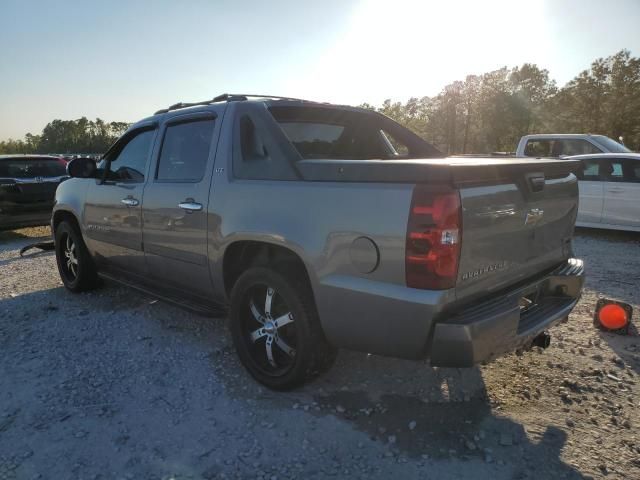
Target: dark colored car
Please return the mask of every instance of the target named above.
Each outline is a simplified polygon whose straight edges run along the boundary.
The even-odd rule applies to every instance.
[[[59,157],[40,155],[0,155],[0,230],[5,230],[25,227],[47,225],[50,221],[56,190],[59,184],[68,178],[66,170],[66,163]]]

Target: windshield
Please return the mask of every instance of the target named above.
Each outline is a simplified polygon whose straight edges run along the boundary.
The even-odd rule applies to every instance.
[[[52,159],[16,158],[18,159],[6,159],[0,160],[0,177],[9,178],[23,178],[46,177],[58,177],[66,175],[66,166],[62,160]]]
[[[630,153],[631,151],[630,149],[610,138],[602,135],[597,135],[592,137],[596,142],[602,146],[607,150],[612,153]]]

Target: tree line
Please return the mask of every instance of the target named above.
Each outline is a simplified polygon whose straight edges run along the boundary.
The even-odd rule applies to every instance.
[[[72,153],[104,153],[113,142],[128,128],[129,124],[125,122],[106,122],[97,117],[95,121],[89,120],[85,117],[75,120],[64,120],[56,119],[46,125],[40,135],[26,134],[24,140],[9,140],[0,142],[0,153],[55,153],[59,154]]]
[[[410,98],[406,103],[386,101],[379,108],[366,103],[361,106],[379,111],[408,127],[447,154],[474,153],[488,153],[496,151],[514,151],[520,136],[531,133],[584,133],[603,134],[615,139],[623,137],[625,145],[633,150],[640,150],[640,58],[632,57],[629,51],[623,50],[611,56],[595,60],[589,69],[582,72],[562,88],[558,88],[546,69],[527,63],[511,69],[504,68],[479,75],[469,75],[462,81],[456,81],[446,86],[438,95],[431,97]]]
[[[623,50],[611,56],[595,60],[590,67],[559,89],[547,70],[530,63],[510,69],[506,67],[479,75],[471,75],[447,85],[437,96],[412,97],[405,103],[388,100],[378,107],[366,103],[361,106],[379,111],[408,127],[447,154],[472,153],[488,153],[496,151],[513,151],[520,136],[530,133],[586,133],[603,134],[615,139],[623,137],[625,144],[633,150],[640,150],[640,58],[632,57],[628,50]],[[128,126],[125,122],[105,122],[98,118],[93,122],[84,117],[77,120],[54,120],[45,126],[40,135],[27,134],[23,140],[11,140],[0,142],[0,153],[103,153]]]

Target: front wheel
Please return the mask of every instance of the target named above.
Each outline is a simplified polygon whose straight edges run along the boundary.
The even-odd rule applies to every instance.
[[[75,225],[65,220],[56,227],[55,234],[55,248],[57,264],[60,276],[63,283],[66,288],[76,293],[93,289],[97,284],[97,271],[94,263],[79,231]]]
[[[336,350],[328,344],[322,331],[309,286],[306,280],[293,273],[290,278],[270,269],[257,267],[248,270],[238,279],[232,291],[230,314],[232,338],[240,360],[254,378],[267,387],[278,390],[290,389],[329,369],[335,360]]]

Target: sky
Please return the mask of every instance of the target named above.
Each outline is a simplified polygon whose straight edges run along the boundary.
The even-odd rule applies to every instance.
[[[156,110],[180,101],[201,101],[225,92],[280,95],[355,105],[365,102],[379,106],[387,98],[397,101],[436,94],[448,83],[505,66],[514,67],[529,61],[549,70],[560,87],[589,66],[594,59],[611,55],[624,48],[640,56],[640,0],[438,0],[318,0],[234,0],[111,0],[97,3],[84,0],[0,0],[0,140],[23,137],[28,132],[36,134],[52,119],[101,118],[106,121],[135,121],[152,114]]]

